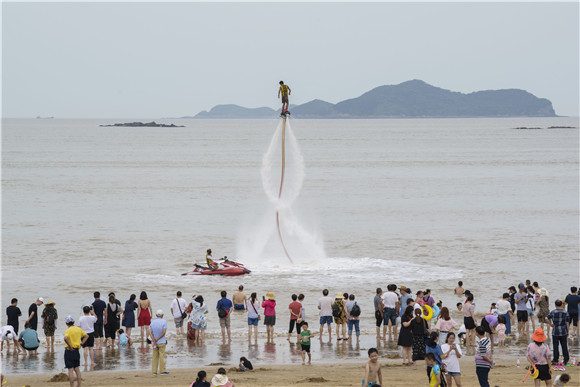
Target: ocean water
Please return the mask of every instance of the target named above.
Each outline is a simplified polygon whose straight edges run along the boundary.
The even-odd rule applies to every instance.
[[[280,320],[276,332],[286,331],[286,310],[292,293],[305,293],[307,317],[317,318],[316,302],[322,290],[354,293],[363,310],[362,330],[374,331],[372,300],[376,287],[394,283],[416,289],[431,288],[434,297],[451,306],[459,300],[451,293],[459,279],[474,293],[479,312],[483,313],[508,287],[528,279],[539,282],[554,297],[565,296],[572,285],[579,286],[579,224],[578,118],[551,118],[339,120],[305,120],[290,118],[286,130],[286,178],[280,201],[271,195],[279,189],[281,162],[280,120],[172,120],[186,128],[146,128],[98,127],[102,124],[134,120],[3,119],[2,126],[2,309],[16,296],[24,312],[37,296],[54,300],[60,316],[80,314],[80,307],[97,290],[104,294],[114,290],[123,304],[130,294],[147,290],[154,309],[163,308],[166,313],[177,289],[187,297],[201,293],[213,307],[222,289],[231,294],[241,284],[260,296],[271,290],[278,297]],[[236,257],[253,270],[249,276],[227,278],[180,276],[195,262],[203,262],[206,248],[212,248],[215,256]],[[281,249],[275,223],[275,210],[280,210],[281,233],[295,264],[291,265]],[[247,332],[244,319],[236,319],[232,325],[236,336]],[[577,129],[515,130],[520,127],[573,126]],[[208,334],[218,333],[217,315],[210,313]]]

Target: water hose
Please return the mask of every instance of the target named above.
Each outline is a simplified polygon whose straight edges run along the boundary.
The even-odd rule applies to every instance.
[[[279,194],[278,198],[280,199],[282,194],[285,172],[285,133],[286,115],[283,119],[282,138],[281,148],[282,152],[282,163],[281,180],[280,185]],[[289,260],[293,265],[293,261],[290,256],[285,246],[282,235],[280,227],[280,222],[279,209],[276,212],[276,221],[278,233],[279,238],[284,251]]]

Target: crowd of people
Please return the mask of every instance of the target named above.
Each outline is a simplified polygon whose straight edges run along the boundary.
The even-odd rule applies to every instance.
[[[491,304],[479,321],[476,315],[476,297],[459,281],[454,294],[465,299],[457,303],[454,312],[463,314],[463,322],[452,319],[450,308],[435,300],[429,289],[413,292],[408,287],[389,284],[385,291],[377,287],[374,299],[374,311],[377,340],[396,342],[401,348],[402,364],[416,369],[418,361],[425,360],[430,385],[462,385],[459,359],[473,351],[480,386],[486,386],[489,371],[493,366],[493,346],[502,346],[515,337],[511,327],[517,323],[518,340],[532,338],[526,354],[531,367],[540,373],[536,381],[543,380],[548,385],[552,371],[563,371],[565,366],[571,366],[568,348],[568,336],[578,336],[578,308],[580,301],[577,288],[572,286],[570,294],[551,303],[547,289],[539,287],[537,282],[509,287],[498,301]],[[82,348],[84,360],[83,366],[93,362],[93,353],[105,347],[128,346],[138,340],[152,346],[152,373],[166,376],[165,353],[168,325],[162,308],[154,313],[146,292],[142,291],[138,299],[133,293],[122,307],[114,292],[109,292],[106,303],[96,291],[92,302],[83,307],[83,315],[76,319],[69,314],[65,319],[65,362],[72,385],[75,376],[80,386],[80,352]],[[296,343],[301,345],[302,364],[311,363],[310,344],[315,334],[310,330],[316,315],[319,323],[318,339],[322,340],[325,335],[332,341],[333,325],[337,341],[353,339],[353,332],[359,342],[361,310],[354,294],[338,293],[333,298],[325,288],[317,302],[317,310],[309,312],[310,326],[307,320],[304,294],[292,294],[288,306],[281,307],[288,318],[288,342],[296,333]],[[15,351],[35,356],[40,345],[37,332],[39,323],[45,334],[47,351],[54,351],[54,337],[59,321],[55,302],[39,298],[29,306],[23,330],[19,332],[21,312],[16,297],[7,308],[7,325],[0,329],[0,345],[14,343]],[[247,313],[248,343],[257,343],[259,322],[263,317],[268,343],[274,343],[274,328],[280,309],[273,292],[269,292],[259,300],[256,292],[247,296],[241,284],[230,300],[223,290],[215,308],[221,331],[222,343],[231,342],[231,320],[234,310]],[[170,310],[177,334],[186,334],[188,341],[204,346],[209,308],[202,295],[195,294],[188,303],[179,290],[171,303]],[[369,351],[369,362],[365,378],[367,383],[381,383],[374,352]],[[545,344],[551,328],[552,350]],[[202,386],[206,375],[191,385]],[[140,337],[136,337],[131,330],[140,327]],[[563,382],[568,375],[562,374],[557,382]],[[564,358],[560,363],[560,349]],[[44,304],[43,310],[39,314],[39,307]],[[465,355],[461,348],[464,343]]]

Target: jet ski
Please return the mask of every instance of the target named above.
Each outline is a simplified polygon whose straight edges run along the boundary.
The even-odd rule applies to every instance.
[[[247,274],[249,274],[251,271],[242,264],[224,257],[222,259],[215,261],[216,265],[213,269],[203,265],[195,264],[194,270],[181,274],[183,275],[212,275],[233,276],[237,276]]]

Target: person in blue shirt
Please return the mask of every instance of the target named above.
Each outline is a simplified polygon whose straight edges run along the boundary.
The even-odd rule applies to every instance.
[[[233,305],[232,301],[225,297],[228,295],[226,291],[221,291],[221,299],[217,302],[216,311],[217,309],[222,335],[222,341],[225,345],[225,335],[227,329],[228,342],[231,342],[230,317],[230,315],[233,309]]]
[[[429,338],[425,340],[426,348],[425,354],[432,354],[436,363],[437,367],[442,367],[442,363],[441,356],[443,352],[438,342],[439,337],[439,333],[435,331],[430,333]],[[432,367],[427,361],[427,375],[429,380],[431,381],[431,371]]]
[[[569,357],[567,338],[568,336],[570,319],[568,314],[564,309],[563,302],[559,299],[555,301],[556,309],[552,310],[546,317],[549,321],[549,323],[552,328],[553,357],[552,364],[562,366],[568,363]],[[561,346],[564,359],[564,363],[559,363],[559,346]]]
[[[102,342],[104,335],[104,311],[107,307],[105,301],[100,299],[100,292],[96,291],[93,296],[95,300],[92,304],[92,307],[96,317],[97,317],[97,321],[94,325],[94,330],[95,346],[94,350],[102,350]]]
[[[151,321],[148,331],[153,347],[152,366],[152,371],[154,375],[157,375],[159,369],[160,375],[166,375],[170,373],[166,371],[165,351],[167,342],[166,336],[167,328],[167,322],[163,319],[164,313],[161,309],[156,312],[157,318]]]

